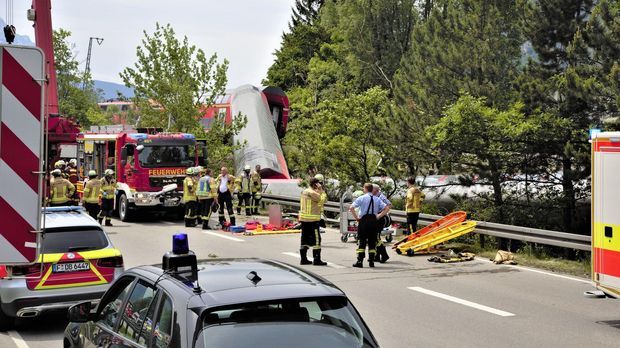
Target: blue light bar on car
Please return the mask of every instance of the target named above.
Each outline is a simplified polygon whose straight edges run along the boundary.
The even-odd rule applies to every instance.
[[[188,238],[186,233],[178,233],[174,235],[173,236],[173,246],[172,250],[173,254],[187,254],[189,251]]]

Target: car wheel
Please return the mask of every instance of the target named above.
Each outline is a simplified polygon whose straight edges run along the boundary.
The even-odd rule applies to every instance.
[[[5,315],[3,311],[0,308],[0,331],[8,331],[12,329],[14,325],[15,319],[15,318]]]
[[[120,195],[119,200],[119,217],[122,222],[130,221],[132,217],[132,215],[129,209],[129,202],[127,197],[124,193]]]

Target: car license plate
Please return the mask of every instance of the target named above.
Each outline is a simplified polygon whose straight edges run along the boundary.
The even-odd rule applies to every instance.
[[[164,206],[167,207],[171,207],[176,206],[178,205],[178,201],[176,200],[165,200],[164,202]]]
[[[56,273],[71,272],[89,270],[91,265],[87,262],[75,262],[73,263],[62,263],[54,264],[52,268],[53,272]]]

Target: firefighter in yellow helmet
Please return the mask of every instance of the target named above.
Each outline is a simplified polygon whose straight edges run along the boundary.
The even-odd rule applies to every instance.
[[[408,228],[406,234],[411,234],[417,230],[417,224],[419,216],[421,209],[421,205],[422,201],[425,197],[425,195],[415,184],[415,178],[411,177],[407,179],[407,184],[408,188],[406,198],[406,206],[407,224]]]
[[[101,179],[101,207],[98,217],[100,225],[105,217],[105,226],[112,226],[111,219],[112,214],[114,207],[114,202],[116,186],[116,182],[114,176],[114,171],[110,169],[105,170],[103,179]]]
[[[301,195],[300,202],[299,220],[302,225],[300,249],[301,265],[306,265],[311,264],[319,266],[323,266],[328,263],[321,261],[321,239],[319,227],[319,223],[321,218],[319,206],[323,189],[317,178],[310,179],[310,187],[304,190]],[[307,257],[307,251],[311,246],[313,250],[313,262],[309,261]]]
[[[85,184],[83,194],[83,205],[93,219],[97,220],[100,210],[99,199],[102,185],[101,180],[97,178],[97,172],[94,170],[90,170],[88,173],[88,182]]]
[[[186,176],[183,183],[183,199],[185,207],[185,227],[192,227],[196,226],[197,214],[197,205],[196,186],[194,176],[195,176],[195,172],[194,168],[189,167],[186,171]]]
[[[238,192],[238,199],[237,214],[240,215],[241,213],[241,206],[243,205],[245,208],[245,215],[250,216],[253,210],[253,206],[251,206],[252,196],[252,181],[250,172],[252,168],[248,165],[246,165],[243,172],[236,178],[236,189]]]
[[[62,173],[60,169],[56,169],[52,171],[53,181],[50,186],[50,206],[64,206],[69,204],[70,199],[75,191],[75,186],[71,182],[66,179],[62,178]]]
[[[73,158],[68,161],[65,168],[64,173],[66,177],[71,183],[75,185],[78,181],[77,160]],[[79,205],[79,197],[76,189],[76,191],[73,196],[71,200],[73,205]]]
[[[262,196],[261,197],[262,187],[262,180],[260,172],[261,172],[261,166],[256,164],[255,171],[251,173],[251,178],[252,200],[253,200],[252,204],[252,208],[253,214],[257,215],[259,212],[260,203]]]

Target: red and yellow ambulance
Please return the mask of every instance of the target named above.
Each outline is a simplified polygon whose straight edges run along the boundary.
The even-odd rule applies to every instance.
[[[620,297],[620,205],[618,201],[620,194],[620,132],[601,132],[592,134],[592,259],[592,279],[597,287],[606,294],[616,298]]]

